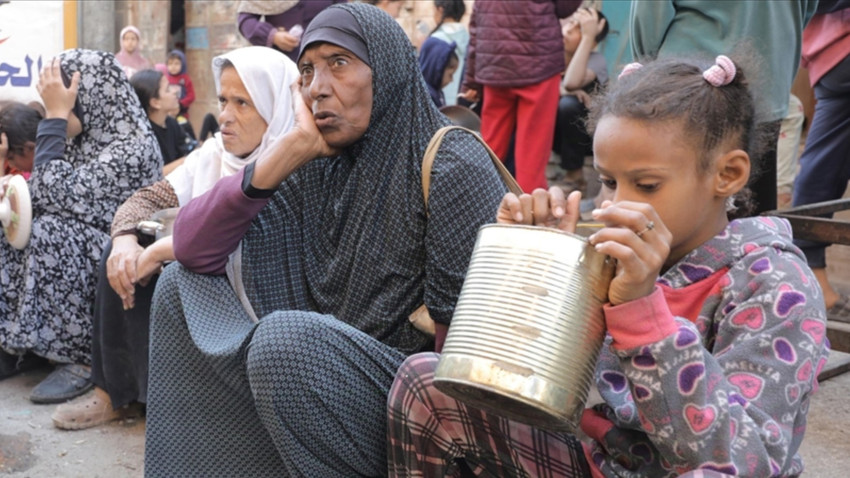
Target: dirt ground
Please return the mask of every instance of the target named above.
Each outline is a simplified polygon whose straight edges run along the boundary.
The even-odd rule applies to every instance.
[[[122,421],[88,430],[64,431],[54,429],[50,417],[55,405],[34,405],[27,399],[29,391],[50,371],[46,369],[23,374],[0,382],[0,478],[143,478],[144,432],[144,419]],[[850,469],[850,393],[850,373],[845,373],[823,382],[811,404],[807,434],[800,451],[807,466],[803,476],[813,478],[847,476],[846,470]]]
[[[28,398],[29,393],[50,371],[49,367],[42,370],[27,372],[0,382],[0,477],[19,478],[137,478],[143,476],[144,434],[144,419],[132,419],[82,431],[64,431],[54,428],[50,417],[56,405],[34,405]]]
[[[29,393],[51,370],[47,369],[28,372],[0,382],[0,478],[138,478],[144,476],[144,419],[126,420],[87,430],[75,431],[64,431],[54,428],[50,417],[56,405],[36,405],[28,400]],[[807,433],[800,450],[807,467],[803,476],[816,478],[847,476],[850,466],[850,371],[823,382],[811,403]],[[842,291],[850,291],[850,246],[832,246],[827,251],[831,277]],[[592,170],[587,170],[589,188],[598,188]],[[850,221],[850,211],[837,215],[841,219]]]

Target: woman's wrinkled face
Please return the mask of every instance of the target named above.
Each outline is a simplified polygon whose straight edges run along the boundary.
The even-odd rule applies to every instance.
[[[122,47],[126,52],[131,54],[135,52],[138,47],[139,39],[137,35],[131,31],[127,31],[123,36],[121,40]]]
[[[373,103],[372,72],[370,67],[349,50],[329,43],[318,43],[309,47],[299,60],[299,69],[301,73],[302,95],[305,102],[311,109],[317,126],[328,145],[334,148],[343,148],[352,144],[363,136],[369,126]]]
[[[222,70],[220,80],[221,89],[218,97],[220,109],[219,119],[221,136],[225,149],[232,154],[241,157],[245,157],[255,150],[260,144],[268,125],[259,113],[235,68],[227,67]]]

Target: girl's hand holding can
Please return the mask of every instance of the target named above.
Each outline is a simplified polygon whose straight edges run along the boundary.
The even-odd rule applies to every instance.
[[[593,211],[593,218],[607,226],[588,238],[596,250],[617,260],[617,270],[609,288],[609,302],[613,305],[617,305],[647,296],[653,291],[662,268],[669,255],[672,236],[651,204],[625,201],[614,204],[610,201],[604,201],[600,208]]]
[[[574,191],[565,198],[561,187],[553,186],[548,191],[541,188],[536,189],[530,194],[525,193],[518,196],[512,193],[507,193],[503,198],[497,212],[497,224],[513,224],[536,225],[554,228],[567,232],[574,232],[580,216],[579,208],[581,197],[581,192]]]

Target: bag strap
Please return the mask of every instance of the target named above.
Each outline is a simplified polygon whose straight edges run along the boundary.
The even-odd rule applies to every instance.
[[[434,160],[444,137],[447,133],[455,129],[464,131],[472,135],[479,143],[483,145],[496,169],[503,181],[510,191],[518,195],[524,193],[511,174],[493,151],[476,132],[460,126],[454,125],[450,125],[441,128],[436,132],[430,141],[423,158],[422,169],[422,187],[426,213],[428,215],[428,206],[431,170],[432,170]]]

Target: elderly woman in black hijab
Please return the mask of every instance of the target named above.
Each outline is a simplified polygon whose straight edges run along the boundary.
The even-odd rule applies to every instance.
[[[430,100],[412,46],[394,19],[371,5],[354,3],[334,6],[320,13],[305,32],[298,63],[301,75],[296,103],[296,126],[242,173],[221,180],[210,192],[185,205],[176,222],[173,243],[180,265],[167,267],[157,287],[152,320],[146,451],[147,476],[297,476],[320,477],[382,476],[386,474],[386,398],[396,370],[407,355],[433,346],[431,338],[414,328],[408,318],[423,302],[441,330],[449,323],[462,284],[478,227],[492,220],[505,189],[484,148],[468,133],[449,132],[439,151],[432,170],[427,215],[422,190],[421,161],[432,134],[449,123]],[[223,275],[235,278],[242,272],[235,293]]]

